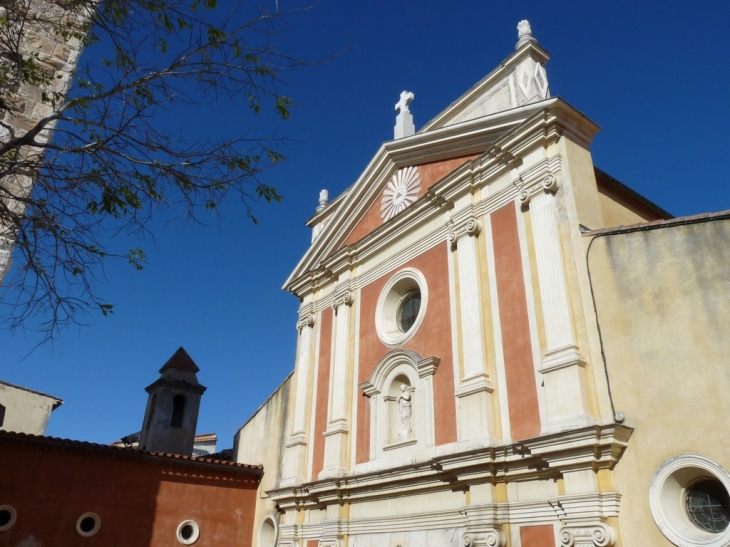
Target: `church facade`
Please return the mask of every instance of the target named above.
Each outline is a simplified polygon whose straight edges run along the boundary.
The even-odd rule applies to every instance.
[[[316,214],[309,221],[313,242],[283,287],[300,298],[296,370],[236,434],[236,460],[263,465],[253,542],[254,547],[505,546],[515,547],[645,545],[728,545],[729,441],[712,437],[717,416],[728,415],[725,337],[717,330],[730,319],[727,237],[730,225],[726,214],[679,220],[592,165],[590,144],[600,127],[559,97],[551,97],[545,67],[549,58],[522,21],[514,54],[416,133],[409,107],[414,94],[402,92],[393,140],[382,145],[358,180],[331,203],[323,192]],[[707,415],[693,415],[693,402],[706,395],[718,409]],[[713,373],[696,374],[699,364]]]

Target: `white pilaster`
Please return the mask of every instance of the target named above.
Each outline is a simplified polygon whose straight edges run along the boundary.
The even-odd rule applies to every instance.
[[[282,477],[279,486],[284,487],[300,484],[304,481],[307,448],[306,420],[310,399],[311,388],[309,380],[311,364],[311,353],[313,342],[314,318],[309,309],[301,314],[297,325],[300,335],[297,360],[297,380],[291,433],[285,445],[284,463]]]
[[[350,316],[353,299],[352,293],[348,290],[343,290],[335,295],[333,305],[335,312],[335,323],[334,338],[335,342],[328,412],[328,427],[324,434],[325,443],[324,469],[320,474],[320,478],[339,476],[345,473],[349,427],[347,415],[349,376],[349,365],[348,358],[350,351]]]
[[[456,395],[459,399],[458,409],[459,415],[459,440],[490,436],[492,432],[492,407],[491,396],[493,386],[486,372],[486,360],[483,323],[481,309],[482,302],[477,247],[477,237],[481,229],[479,222],[473,217],[452,228],[449,234],[449,242],[458,249],[458,266],[459,293],[463,373],[456,390]]]
[[[543,375],[545,394],[547,422],[543,424],[543,431],[547,432],[584,426],[590,423],[583,368],[586,363],[575,344],[572,319],[563,265],[563,260],[556,216],[555,194],[558,185],[554,175],[548,174],[541,182],[541,189],[533,196],[529,190],[523,190],[520,196],[521,201],[529,204],[542,306],[543,320],[547,345],[540,371]]]

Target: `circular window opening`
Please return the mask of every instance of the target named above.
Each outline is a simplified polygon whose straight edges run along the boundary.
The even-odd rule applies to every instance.
[[[390,346],[398,346],[409,340],[416,332],[424,319],[428,300],[428,293],[425,278],[419,271],[412,268],[407,268],[394,275],[385,286],[381,293],[377,303],[375,321],[377,334],[382,342]]]
[[[650,509],[658,528],[671,543],[679,547],[727,547],[730,543],[730,473],[718,463],[704,456],[693,454],[683,454],[669,459],[661,465],[653,477],[649,494]]]
[[[397,312],[397,322],[399,330],[403,333],[407,333],[414,325],[418,316],[421,302],[421,294],[420,289],[416,288],[409,291],[402,297]]]
[[[100,528],[100,518],[94,513],[85,513],[79,517],[76,523],[77,532],[84,537],[89,537],[94,535]]]
[[[7,505],[2,505],[0,508],[0,532],[10,529],[14,525],[16,518],[16,513],[15,509],[11,506]]]
[[[191,545],[197,541],[200,533],[198,524],[195,521],[187,520],[180,523],[177,530],[177,536],[178,542],[184,545]]]
[[[703,480],[690,487],[686,494],[686,509],[691,521],[702,530],[713,533],[721,533],[727,528],[730,521],[730,496],[721,482],[716,480]]]

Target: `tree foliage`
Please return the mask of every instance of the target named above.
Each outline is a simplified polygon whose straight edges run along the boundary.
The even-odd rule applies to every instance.
[[[53,338],[62,327],[75,323],[91,308],[107,315],[113,307],[96,292],[105,259],[122,258],[140,270],[145,262],[144,250],[136,248],[121,252],[107,245],[111,234],[144,234],[153,215],[162,209],[181,210],[183,216],[196,220],[206,211],[214,210],[229,193],[238,197],[249,217],[255,222],[252,206],[258,201],[280,201],[279,193],[260,178],[262,171],[282,160],[281,140],[248,135],[244,129],[234,139],[200,140],[175,132],[159,120],[190,113],[197,103],[231,99],[254,114],[270,108],[282,119],[288,119],[293,102],[278,91],[280,71],[301,63],[277,50],[273,44],[282,24],[281,15],[261,11],[247,14],[242,3],[222,11],[213,0],[95,0],[0,0],[0,231],[5,243],[14,242],[13,267],[2,288],[11,327],[22,325],[30,317],[41,315],[46,335]],[[84,48],[84,57],[75,69],[74,49]],[[55,56],[68,54],[66,65],[48,53],[52,49]]]

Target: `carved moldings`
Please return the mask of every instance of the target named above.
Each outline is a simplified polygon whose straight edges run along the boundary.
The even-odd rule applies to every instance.
[[[416,367],[418,372],[419,378],[423,378],[427,376],[431,376],[435,374],[441,359],[437,357],[432,356],[424,359],[416,363]]]
[[[561,547],[610,547],[614,545],[617,539],[617,535],[614,529],[605,523],[596,523],[594,524],[570,524],[562,527],[559,534]]]
[[[501,530],[493,529],[482,532],[470,532],[465,534],[462,539],[462,542],[465,547],[502,547],[506,545],[506,536]]]
[[[529,204],[529,202],[535,195],[541,191],[554,194],[559,190],[560,185],[556,176],[552,173],[549,173],[541,179],[536,179],[533,181],[524,184],[518,191],[518,198],[521,204],[525,206]]]
[[[318,547],[342,547],[342,542],[338,539],[324,539],[319,541]]]
[[[458,239],[465,236],[472,236],[476,237],[481,231],[481,224],[477,219],[472,217],[452,226],[449,232],[448,237],[449,242],[453,245],[457,244]]]

